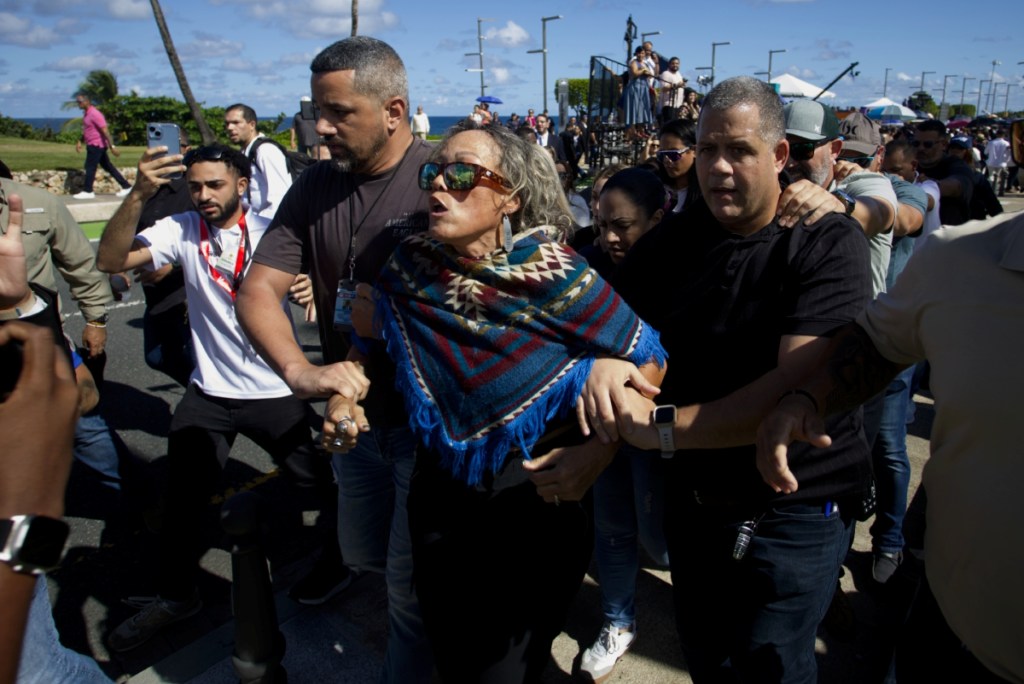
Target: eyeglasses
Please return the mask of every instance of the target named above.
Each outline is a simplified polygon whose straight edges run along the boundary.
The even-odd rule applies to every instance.
[[[919,147],[923,147],[926,149],[931,149],[933,146],[938,145],[941,141],[930,141],[932,140],[925,141],[916,139],[911,141],[911,145],[916,148]]]
[[[682,149],[666,149],[657,151],[656,155],[659,159],[673,163],[677,162],[681,159],[683,155],[690,151],[693,147],[688,146]]]
[[[202,161],[218,161],[222,159],[226,151],[224,148],[206,146],[203,146],[189,150],[184,156],[183,162],[186,167],[190,167],[195,163]]]
[[[482,183],[487,183],[498,189],[512,189],[507,181],[495,173],[479,165],[467,162],[457,162],[443,163],[429,162],[422,165],[419,172],[418,183],[421,190],[430,191],[437,176],[442,176],[447,190],[468,191]]]
[[[857,164],[863,168],[868,168],[875,158],[875,156],[862,156],[858,157],[840,157],[840,160],[845,161],[851,162]]]
[[[818,148],[832,142],[831,138],[826,138],[819,141],[800,142],[789,139],[789,155],[792,160],[799,161],[806,161],[812,158],[815,152]]]

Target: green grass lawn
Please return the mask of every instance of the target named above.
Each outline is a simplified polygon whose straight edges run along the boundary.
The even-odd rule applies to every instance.
[[[89,239],[98,239],[101,235],[103,230],[106,225],[107,221],[97,221],[95,222],[87,222],[79,224]]]
[[[85,154],[84,147],[82,153],[76,153],[74,145],[21,139],[16,137],[0,136],[0,157],[13,172],[45,169],[80,169],[84,167]],[[136,166],[145,148],[141,146],[119,147],[120,157],[111,155],[111,159],[117,167],[132,167]]]

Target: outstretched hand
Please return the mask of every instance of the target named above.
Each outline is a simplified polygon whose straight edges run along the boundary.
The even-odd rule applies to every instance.
[[[794,441],[803,441],[820,448],[829,447],[833,441],[825,432],[824,423],[808,399],[799,395],[793,395],[784,398],[774,410],[764,418],[757,431],[756,444],[756,465],[764,481],[777,493],[790,494],[797,491],[799,484],[788,465],[788,446]]]

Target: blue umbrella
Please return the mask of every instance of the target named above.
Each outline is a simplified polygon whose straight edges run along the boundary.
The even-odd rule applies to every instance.
[[[503,104],[503,102],[500,98],[490,95],[480,96],[481,97],[476,98],[476,101],[481,103],[498,104]]]
[[[910,121],[919,117],[913,110],[901,105],[889,105],[869,109],[866,114],[868,118],[875,120],[886,121],[892,120],[903,121]]]

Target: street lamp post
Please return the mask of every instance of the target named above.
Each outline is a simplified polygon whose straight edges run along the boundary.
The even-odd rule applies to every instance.
[[[943,88],[941,100],[939,104],[940,108],[945,102],[946,93],[947,89],[947,83],[949,78],[956,78],[958,75],[944,75]]]
[[[883,98],[887,98],[887,88],[889,72],[893,69],[886,66],[885,70],[885,74],[883,86]]]
[[[527,52],[530,54],[542,53],[543,85],[543,111],[547,112],[547,96],[548,92],[547,81],[547,59],[546,30],[547,22],[562,19],[561,15],[542,17],[542,50],[531,50]]]
[[[975,80],[975,78],[965,76],[963,79],[963,83],[961,91],[961,97],[959,114],[962,115],[964,114],[963,108],[964,104],[964,100],[966,92],[966,83],[970,80]]]
[[[465,56],[479,56],[479,69],[464,69],[468,72],[480,72],[480,96],[484,97],[487,86],[485,84],[484,59],[482,28],[482,23],[486,21],[494,21],[494,18],[478,18],[478,52],[474,53],[465,53]]]
[[[922,71],[921,77],[920,92],[927,92],[925,89],[925,76],[928,74],[933,74],[937,72],[933,71]]]
[[[984,91],[984,85],[991,82],[988,80],[979,80],[978,102],[976,112],[976,116],[980,116],[982,112],[981,107],[982,100],[982,96]]]
[[[726,46],[731,45],[732,42],[726,41],[724,42],[713,42],[712,45],[711,76],[711,81],[708,87],[714,87],[716,75],[715,69],[716,61],[716,48],[719,46]]]
[[[641,32],[641,44],[647,42],[647,37],[650,36],[660,35],[662,33],[659,31],[655,31],[653,32]]]
[[[787,51],[784,49],[778,49],[776,50],[769,50],[769,55],[767,77],[767,81],[770,86],[771,84],[771,76],[773,56],[775,54],[784,53]]]
[[[1008,105],[1009,97],[1009,91],[1011,87],[1014,87],[1018,84],[1008,83],[1006,85],[1006,92],[1004,96],[1004,117],[1008,118],[1010,113]]]
[[[991,112],[995,105],[995,100],[993,94],[995,87],[994,75],[996,66],[1002,63],[998,60],[993,59],[991,63],[992,67],[989,84],[990,82],[989,98],[986,99],[986,104],[989,111]]]

